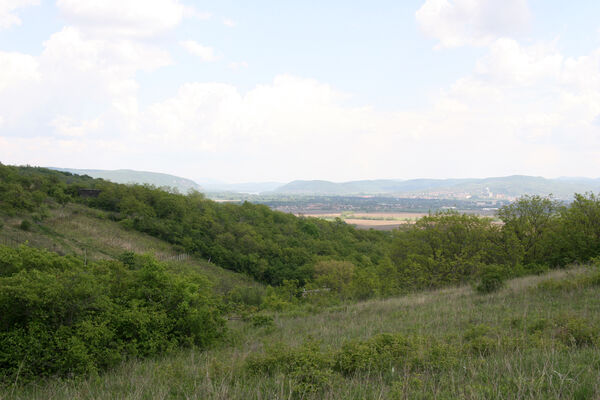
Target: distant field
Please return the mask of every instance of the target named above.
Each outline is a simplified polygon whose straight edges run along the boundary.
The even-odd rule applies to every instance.
[[[321,214],[317,213],[305,214],[301,214],[307,217],[311,217],[322,218],[328,220],[332,220],[336,218],[340,218],[348,224],[354,225],[359,229],[391,230],[402,225],[414,223],[417,219],[429,214],[426,213],[394,212],[390,213],[380,212],[375,212],[373,213],[325,213]]]
[[[365,212],[361,213],[347,212],[340,212],[336,213],[307,213],[295,214],[299,216],[314,217],[332,221],[338,217],[348,224],[353,225],[359,229],[391,230],[403,225],[412,224],[418,219],[429,214],[428,213],[418,212]],[[491,217],[490,213],[476,213],[483,217]],[[459,210],[459,212],[464,212]]]

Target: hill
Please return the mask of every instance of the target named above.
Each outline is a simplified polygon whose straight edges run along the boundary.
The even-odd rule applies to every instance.
[[[505,198],[514,198],[525,195],[552,195],[559,199],[570,200],[574,193],[596,192],[600,190],[600,179],[565,178],[551,179],[539,177],[515,175],[506,177],[495,177],[479,179],[430,179],[396,180],[372,180],[354,181],[338,183],[326,181],[293,181],[276,189],[274,193],[285,194],[309,195],[396,195],[446,198],[486,198],[498,196]]]
[[[498,293],[488,296],[477,294],[468,286],[412,294],[400,297],[315,309],[298,309],[291,312],[275,312],[265,315],[263,323],[231,319],[228,324],[233,339],[227,344],[207,351],[187,350],[158,359],[129,361],[105,374],[75,381],[54,379],[35,385],[0,389],[0,397],[8,399],[45,398],[64,399],[113,398],[132,399],[155,398],[250,399],[278,398],[333,399],[359,399],[374,398],[394,400],[420,398],[519,399],[595,399],[600,393],[600,294],[597,265],[595,269],[581,268],[512,280]]]
[[[202,187],[192,180],[172,175],[162,173],[130,170],[129,169],[111,170],[83,169],[59,168],[50,168],[59,171],[68,172],[79,175],[87,175],[91,177],[104,179],[112,182],[124,184],[149,184],[158,187],[168,187],[175,188],[182,193],[186,193],[190,190],[203,191]]]
[[[578,195],[567,205],[540,196],[525,197],[498,210],[501,226],[486,218],[449,211],[426,215],[405,229],[391,232],[359,231],[337,219],[331,222],[276,212],[261,204],[217,204],[196,192],[184,195],[146,186],[117,184],[94,178],[40,168],[0,166],[0,242],[0,271],[0,398],[159,398],[414,398],[420,396],[450,398],[551,398],[594,398],[598,393],[599,304],[600,198],[592,194]],[[538,277],[553,268],[567,268],[572,262],[591,265]],[[546,367],[569,379],[554,379]]]
[[[236,286],[254,287],[260,285],[250,277],[217,266],[205,259],[194,257],[169,243],[144,233],[129,229],[111,219],[108,213],[79,204],[68,204],[63,207],[49,210],[43,220],[35,222],[30,229],[24,230],[19,226],[24,216],[10,216],[0,212],[0,245],[16,246],[25,245],[43,249],[48,249],[54,252],[73,255],[89,261],[118,259],[125,251],[140,254],[149,254],[161,261],[179,268],[188,268],[201,273],[209,278],[217,291],[224,293]]]

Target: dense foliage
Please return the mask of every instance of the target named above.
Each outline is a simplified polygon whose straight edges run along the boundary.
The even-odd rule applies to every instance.
[[[89,373],[110,367],[127,357],[153,355],[183,346],[206,346],[222,335],[224,330],[219,304],[211,293],[208,282],[201,276],[188,275],[184,278],[171,272],[152,258],[129,255],[121,261],[104,261],[85,265],[81,260],[23,246],[17,249],[0,247],[0,380],[28,379],[35,376]]]
[[[482,276],[488,266],[501,270],[504,277],[516,276],[576,262],[585,262],[600,254],[600,198],[592,194],[578,195],[569,206],[541,196],[526,196],[500,209],[498,215],[502,223],[472,215],[462,215],[455,212],[439,212],[422,218],[414,225],[394,232],[360,231],[340,221],[330,222],[314,218],[304,218],[272,210],[263,205],[219,203],[205,199],[201,193],[193,192],[186,195],[149,186],[116,184],[102,180],[38,168],[0,166],[0,209],[7,214],[39,212],[49,205],[77,202],[105,211],[108,216],[127,228],[143,232],[162,239],[225,268],[244,273],[270,285],[312,289],[329,288],[330,294],[339,298],[363,299],[379,295],[392,295],[406,291],[467,282]],[[100,191],[99,197],[80,197],[80,188],[92,188]],[[298,297],[301,290],[291,290]]]

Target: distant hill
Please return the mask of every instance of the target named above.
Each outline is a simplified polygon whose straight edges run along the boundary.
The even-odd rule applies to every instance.
[[[541,177],[517,175],[513,176],[484,178],[480,179],[424,179],[402,180],[371,180],[353,181],[338,183],[327,181],[317,180],[305,181],[299,180],[291,182],[276,189],[274,193],[284,194],[313,195],[402,195],[437,197],[441,198],[450,197],[465,198],[518,197],[526,194],[551,195],[560,199],[571,199],[574,193],[596,192],[600,191],[600,179],[582,178],[568,178],[548,179]]]
[[[94,178],[101,178],[113,182],[126,184],[130,183],[141,184],[148,184],[160,187],[173,187],[185,194],[190,189],[201,191],[202,187],[195,182],[189,179],[167,174],[161,173],[142,171],[138,171],[126,169],[114,170],[80,169],[64,168],[54,168],[50,167],[50,169],[81,175],[87,175]]]

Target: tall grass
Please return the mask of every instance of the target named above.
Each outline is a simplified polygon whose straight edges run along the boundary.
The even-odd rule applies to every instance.
[[[106,374],[77,380],[51,380],[24,387],[18,385],[0,390],[1,399],[277,399],[300,398],[323,399],[546,399],[594,399],[600,397],[600,355],[598,339],[600,328],[600,289],[593,279],[583,279],[598,273],[586,267],[512,280],[498,293],[482,296],[465,286],[389,299],[337,306],[315,311],[308,308],[291,314],[273,314],[274,325],[257,326],[243,321],[230,321],[230,334],[226,342],[209,351],[184,351],[162,358],[141,361],[131,360]],[[414,349],[413,357],[384,369],[360,370],[349,375],[319,364],[318,357],[332,358],[353,342],[362,349],[374,338],[385,332],[406,338]],[[276,364],[272,372],[258,372],[249,367],[249,359],[269,363],[278,356],[289,355],[309,372],[323,374],[323,384],[313,391],[300,391],[297,370],[290,371],[289,366]],[[316,348],[303,354],[305,343],[313,343]],[[576,286],[560,282],[587,282]]]

